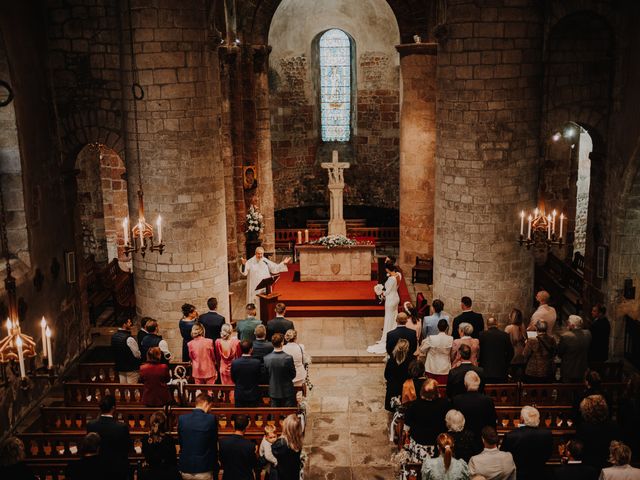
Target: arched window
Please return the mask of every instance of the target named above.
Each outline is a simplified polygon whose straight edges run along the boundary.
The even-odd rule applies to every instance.
[[[346,33],[338,29],[327,30],[319,39],[320,75],[321,132],[322,141],[329,142],[333,141],[342,142],[349,141],[351,130],[351,41]]]

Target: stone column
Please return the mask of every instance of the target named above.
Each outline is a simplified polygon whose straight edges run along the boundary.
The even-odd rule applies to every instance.
[[[254,66],[256,125],[255,133],[256,149],[256,163],[258,170],[258,186],[257,191],[259,207],[264,219],[264,230],[262,234],[262,244],[266,252],[275,252],[275,227],[274,204],[274,191],[272,171],[271,140],[271,132],[268,75],[268,60],[271,47],[265,45],[253,46],[254,56]]]
[[[437,45],[434,43],[400,44],[396,48],[400,54],[401,75],[403,84],[400,130],[400,253],[398,261],[405,272],[409,272],[417,257],[433,256],[435,155],[436,137],[436,87]]]
[[[229,309],[228,297],[224,173],[218,139],[219,90],[217,53],[207,44],[207,13],[205,0],[187,0],[175,4],[144,0],[132,0],[135,60],[139,70],[139,81],[145,92],[144,98],[138,102],[138,119],[140,158],[145,196],[146,215],[149,223],[155,222],[157,213],[163,216],[163,235],[166,245],[165,254],[148,253],[144,259],[139,253],[133,255],[136,297],[138,314],[155,318],[160,321],[161,334],[167,339],[176,359],[181,359],[181,340],[178,327],[182,303],[189,302],[204,311],[208,297],[218,297],[221,313],[228,317]],[[136,148],[130,71],[123,80],[126,116],[126,158],[128,170],[130,212],[137,212],[137,181]],[[123,11],[124,46],[129,47],[128,12]],[[124,48],[123,64],[127,69],[131,62],[128,48]],[[166,9],[157,5],[173,5]]]
[[[495,314],[503,322],[512,308],[521,308],[527,316],[531,311],[533,291],[533,262],[531,253],[516,243],[519,226],[518,211],[535,206],[539,149],[541,94],[542,20],[538,2],[534,0],[522,0],[515,4],[507,0],[492,2],[493,8],[480,8],[475,0],[461,0],[447,4],[446,38],[442,38],[438,58],[437,144],[434,285],[434,295],[445,302],[445,310],[458,315],[460,297],[468,294],[474,301],[474,309],[485,314]]]

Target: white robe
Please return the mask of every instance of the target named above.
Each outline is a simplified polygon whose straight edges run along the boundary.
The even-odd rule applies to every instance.
[[[260,309],[259,304],[259,299],[256,295],[265,293],[266,289],[255,290],[257,286],[263,279],[271,277],[274,274],[284,272],[288,270],[287,264],[281,263],[277,264],[263,257],[259,262],[255,256],[247,261],[245,265],[241,269],[241,273],[247,277],[246,303],[254,303],[259,311],[255,318],[260,318],[259,313]]]

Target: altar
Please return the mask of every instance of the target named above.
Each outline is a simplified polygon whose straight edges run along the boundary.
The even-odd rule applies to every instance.
[[[300,281],[371,281],[371,267],[373,260],[374,245],[356,245],[345,247],[335,247],[329,248],[318,245],[297,245],[296,249],[300,264]]]

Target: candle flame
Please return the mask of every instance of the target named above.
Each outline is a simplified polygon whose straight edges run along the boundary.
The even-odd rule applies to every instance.
[[[47,323],[46,325],[46,321],[44,315],[41,320],[41,325],[42,327],[46,327]]]
[[[23,343],[23,342],[20,336],[19,335],[16,339],[16,344],[19,349],[22,349]]]
[[[53,337],[52,336],[52,333],[49,327],[47,326],[46,330],[45,331],[46,336],[49,338]]]

